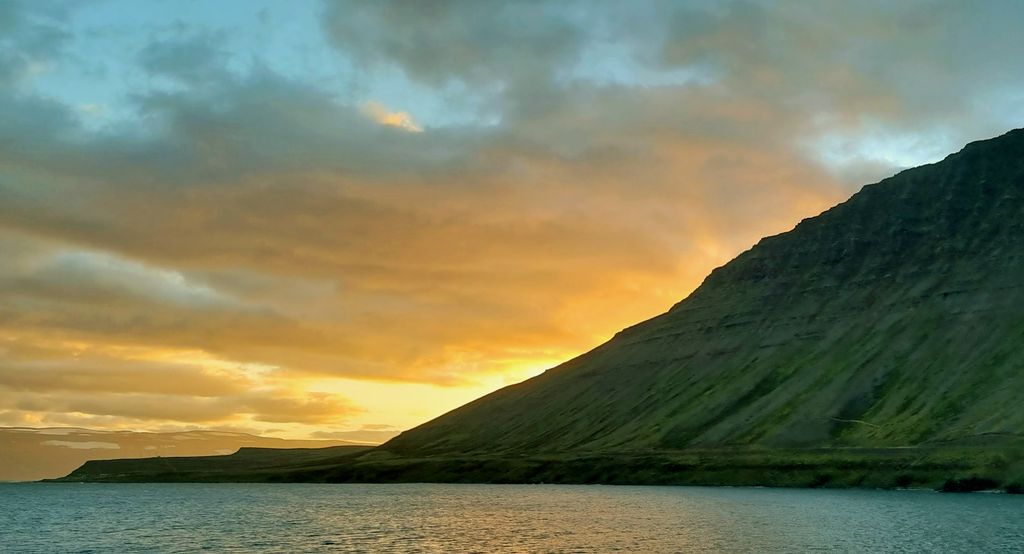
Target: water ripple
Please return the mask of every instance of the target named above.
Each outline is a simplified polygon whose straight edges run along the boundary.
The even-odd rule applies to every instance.
[[[0,485],[0,552],[128,553],[133,552],[483,552],[969,552],[1024,551],[1024,498],[1001,495],[944,495],[926,492],[802,490],[736,488],[467,485],[43,484]]]

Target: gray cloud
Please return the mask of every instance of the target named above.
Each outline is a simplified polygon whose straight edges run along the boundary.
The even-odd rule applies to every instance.
[[[159,39],[146,45],[139,53],[139,65],[150,74],[162,76],[181,81],[192,86],[201,86],[205,83],[214,83],[226,77],[225,70],[230,56],[226,50],[227,46],[222,35],[208,33],[195,36],[179,36],[168,39]]]
[[[455,80],[488,87],[517,84],[520,78],[550,75],[559,65],[574,62],[586,33],[573,19],[574,14],[555,4],[534,1],[490,3],[467,0],[444,0],[431,2],[399,3],[327,2],[325,23],[332,39],[361,64],[396,63],[416,79],[435,85],[442,85]]]
[[[563,144],[565,125],[548,125],[552,116],[563,123],[565,110],[586,106],[608,119],[618,116],[630,126],[616,129],[626,141],[642,123],[628,117],[594,93],[594,83],[569,85],[553,79],[560,69],[577,62],[597,71],[609,60],[585,57],[597,47],[621,51],[635,72],[699,70],[709,76],[706,87],[673,87],[674,110],[656,112],[683,129],[701,126],[710,93],[713,105],[743,104],[778,115],[770,132],[755,124],[742,133],[746,141],[786,141],[790,149],[838,133],[862,149],[841,162],[811,158],[845,177],[848,185],[864,184],[856,179],[880,178],[902,163],[856,143],[878,142],[879,135],[924,137],[909,148],[937,156],[969,140],[996,134],[1024,119],[1020,106],[1022,62],[1017,53],[1024,45],[1016,24],[1024,14],[1021,3],[1005,1],[976,4],[957,0],[897,2],[774,2],[751,0],[720,2],[654,2],[631,3],[628,10],[610,3],[539,5],[529,2],[505,3],[500,11],[482,2],[403,5],[329,2],[325,27],[340,48],[360,59],[396,65],[414,80],[433,85],[446,79],[475,83],[504,83],[503,94],[490,96],[503,120],[507,137],[548,137],[547,149]],[[716,112],[716,129],[743,122],[744,114]],[[625,94],[643,106],[654,91],[640,83]],[[575,119],[573,129],[587,136],[610,127]],[[528,32],[559,37],[556,45],[544,39],[526,40]],[[544,24],[525,26],[516,23],[538,17]]]
[[[41,3],[12,0],[0,5],[0,90],[16,85],[32,73],[44,69],[62,51],[69,34],[64,27],[66,9],[59,5],[41,5]]]

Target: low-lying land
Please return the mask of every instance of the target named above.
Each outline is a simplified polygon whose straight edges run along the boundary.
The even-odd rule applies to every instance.
[[[247,482],[274,481],[276,475],[289,472],[294,468],[331,467],[354,455],[364,452],[373,447],[367,446],[336,446],[324,448],[281,449],[275,448],[242,448],[230,455],[185,457],[160,457],[135,459],[96,460],[87,462],[64,478],[45,480],[51,482]]]
[[[493,456],[403,457],[382,450],[353,447],[290,450],[244,449],[230,456],[91,461],[58,482],[288,482],[371,483],[422,482],[466,483],[526,483],[823,487],[926,488],[956,492],[996,489],[1019,493],[1024,480],[1024,441],[1010,445],[934,445],[900,448],[826,448],[771,450],[745,448],[605,454],[572,453],[525,456]]]
[[[143,432],[120,430],[101,430],[65,427],[35,428],[0,427],[0,482],[34,481],[62,477],[90,460],[115,459],[217,456],[235,452],[242,448],[286,449],[315,449],[356,444],[343,440],[315,440],[285,439],[234,432],[197,430],[168,432]]]

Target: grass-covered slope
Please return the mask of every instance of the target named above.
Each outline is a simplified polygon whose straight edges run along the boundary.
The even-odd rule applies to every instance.
[[[783,234],[767,238],[709,276],[696,291],[665,314],[625,330],[600,347],[528,381],[507,387],[396,437],[380,449],[407,456],[613,452],[730,447],[897,447],[1019,437],[1024,427],[1024,301],[1024,130],[973,144],[938,163],[909,170],[864,189],[845,202]]]

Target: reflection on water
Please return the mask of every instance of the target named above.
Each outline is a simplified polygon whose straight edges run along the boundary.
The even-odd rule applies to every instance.
[[[871,551],[926,551],[959,552],[1024,551],[1024,498],[1001,495],[946,495],[924,492],[798,490],[736,488],[468,485],[23,484],[0,486],[0,552],[189,552],[203,549],[221,552],[395,551],[442,552],[597,552],[620,551],[660,552]]]

